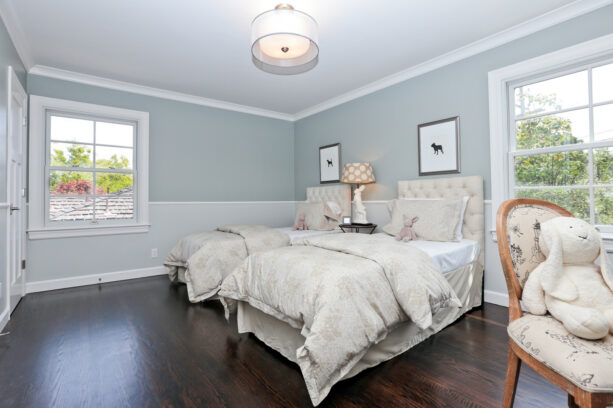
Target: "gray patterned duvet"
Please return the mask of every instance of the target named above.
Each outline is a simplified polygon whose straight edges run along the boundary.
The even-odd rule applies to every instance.
[[[309,394],[315,406],[322,401],[335,383],[342,379],[373,345],[381,341],[400,323],[411,320],[422,330],[432,325],[432,316],[439,310],[449,307],[460,307],[461,303],[450,285],[425,252],[401,242],[386,240],[376,236],[361,234],[336,234],[304,239],[302,244],[259,253],[248,257],[222,284],[219,295],[229,312],[237,301],[242,301],[300,330],[306,341],[296,352],[296,359],[304,377]]]
[[[194,303],[206,300],[216,295],[223,280],[229,274],[250,254],[289,245],[289,237],[280,231],[261,225],[236,225],[220,227],[216,230],[189,235],[183,238],[168,255],[164,264],[168,270],[171,281],[183,281],[187,286],[189,300]]]

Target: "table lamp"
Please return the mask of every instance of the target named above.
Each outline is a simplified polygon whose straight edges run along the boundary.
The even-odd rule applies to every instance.
[[[348,163],[344,165],[341,183],[354,184],[358,185],[354,192],[353,202],[354,206],[352,219],[352,223],[359,224],[370,224],[367,219],[366,214],[366,209],[362,203],[361,194],[364,189],[366,184],[374,183],[375,179],[372,167],[369,163]]]

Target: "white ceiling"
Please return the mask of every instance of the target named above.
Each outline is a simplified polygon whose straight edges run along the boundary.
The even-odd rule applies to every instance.
[[[572,2],[568,0],[438,0],[396,0],[385,2],[353,0],[291,0],[294,8],[307,12],[318,21],[320,29],[320,62],[312,71],[294,76],[276,76],[258,70],[250,60],[250,24],[254,16],[275,6],[280,1],[272,0],[24,0],[2,0],[3,16],[12,35],[20,37],[16,42],[31,66],[41,65],[289,114],[294,114],[368,84],[527,21]]]

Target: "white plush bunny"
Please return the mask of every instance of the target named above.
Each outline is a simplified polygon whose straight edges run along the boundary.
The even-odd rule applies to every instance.
[[[605,337],[609,331],[613,334],[613,272],[608,255],[604,249],[599,232],[590,224],[580,219],[569,217],[556,217],[541,224],[541,232],[539,240],[540,248],[547,258],[530,274],[524,288],[522,299],[527,310],[533,314],[542,315],[549,311],[553,317],[561,321],[570,333],[586,339],[599,339]],[[600,266],[593,263],[600,255]]]

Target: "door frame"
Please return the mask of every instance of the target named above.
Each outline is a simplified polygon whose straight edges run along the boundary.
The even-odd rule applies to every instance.
[[[6,130],[7,140],[6,147],[7,145],[6,193],[7,201],[9,207],[6,212],[6,266],[5,266],[8,277],[5,293],[7,300],[9,315],[15,309],[11,307],[10,256],[8,256],[11,249],[10,231],[11,221],[11,216],[10,207],[13,203],[8,199],[13,186],[8,173],[8,161],[11,148],[11,139],[10,134],[12,127],[12,101],[14,97],[23,100],[24,115],[22,119],[22,151],[23,155],[22,160],[22,166],[21,183],[24,193],[27,192],[27,181],[28,163],[27,159],[28,135],[27,131],[28,99],[27,93],[18,78],[13,68],[10,65],[7,70],[7,126]],[[23,194],[23,205],[20,211],[22,211],[21,246],[21,260],[27,260],[27,246],[26,232],[27,228],[27,194]],[[26,268],[22,268],[23,280],[21,295],[22,299],[26,294],[26,283],[27,261]]]

